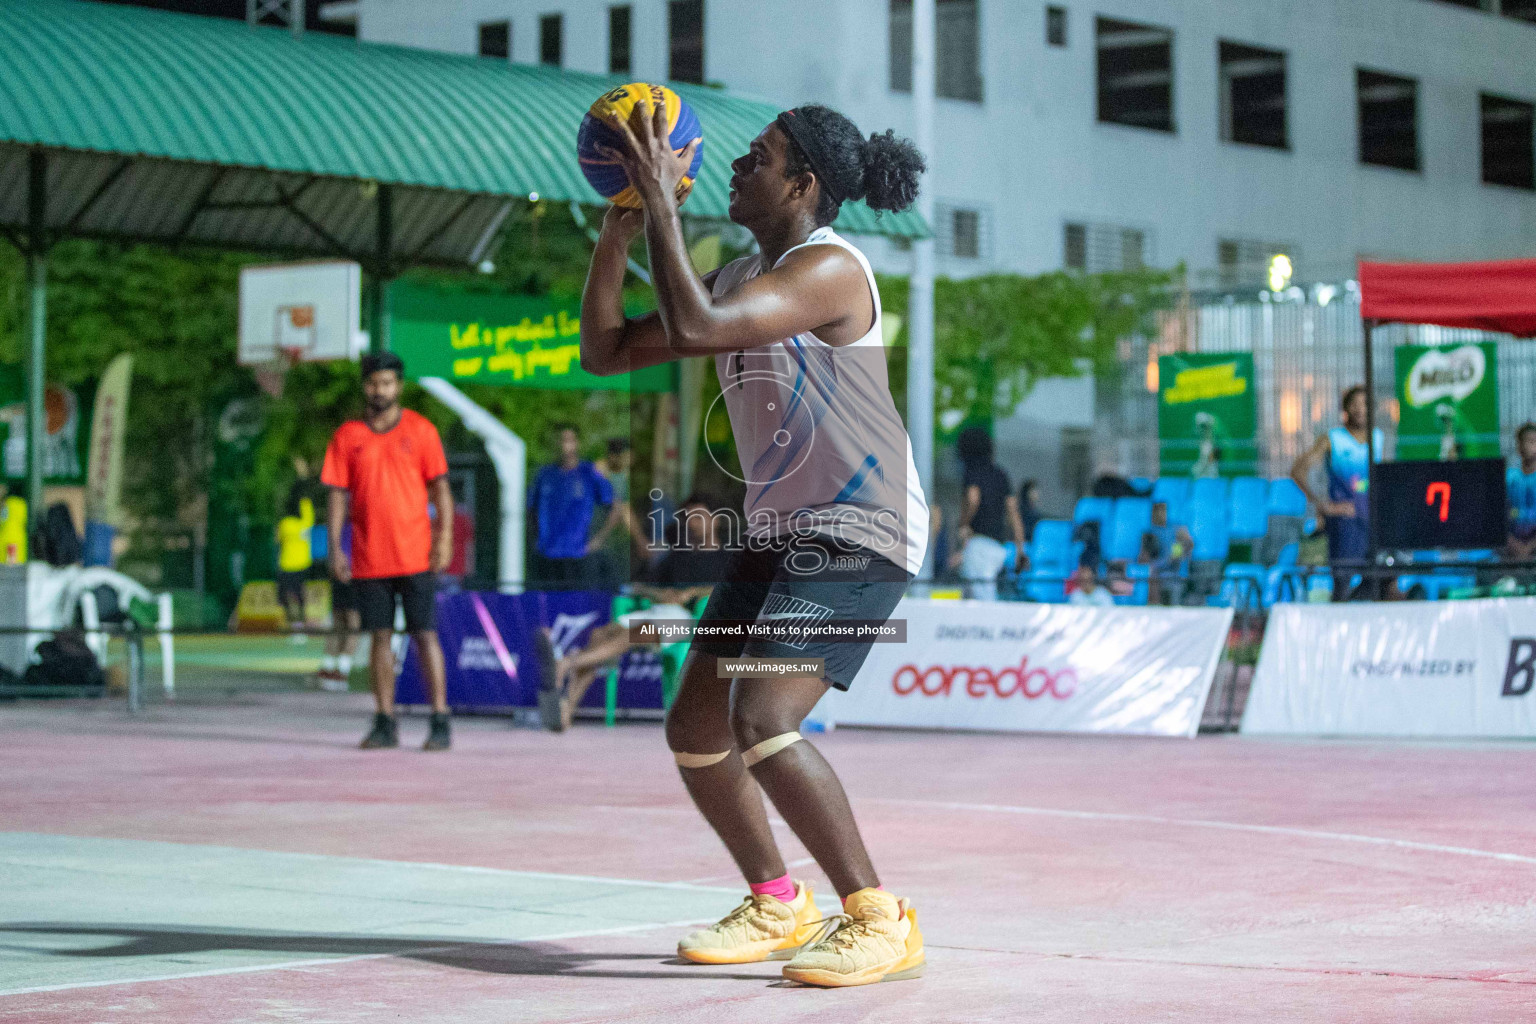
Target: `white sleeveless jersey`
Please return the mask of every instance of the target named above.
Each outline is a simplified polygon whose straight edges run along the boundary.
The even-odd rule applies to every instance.
[[[821,227],[796,249],[815,244],[838,245],[853,254],[863,269],[873,297],[875,316],[871,330],[850,345],[832,346],[808,332],[766,346],[716,355],[716,367],[741,463],[741,479],[748,485],[745,506],[748,536],[759,538],[814,533],[869,549],[916,575],[924,560],[928,537],[928,508],[915,467],[910,441],[892,399],[887,369],[879,295],[872,270],[863,253],[828,227]],[[761,255],[750,255],[729,263],[716,277],[712,294],[721,297],[763,272]]]

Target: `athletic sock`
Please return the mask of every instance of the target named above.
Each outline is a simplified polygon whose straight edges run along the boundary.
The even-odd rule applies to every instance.
[[[769,895],[785,903],[791,902],[796,894],[796,888],[791,876],[787,873],[779,877],[762,883],[750,883],[750,890],[755,895]]]
[[[350,675],[353,660],[350,655],[342,654],[336,660],[336,669],[341,675],[346,676]]]
[[[328,655],[324,655],[321,661],[321,672],[331,672],[337,670],[337,660],[334,656]]]

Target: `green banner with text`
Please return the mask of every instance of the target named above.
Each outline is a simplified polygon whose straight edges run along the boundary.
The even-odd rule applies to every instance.
[[[670,390],[672,376],[668,365],[650,367],[631,374],[601,377],[582,371],[579,352],[580,302],[531,296],[470,292],[399,282],[391,287],[391,349],[404,360],[409,378],[440,377],[451,382],[548,389],[619,390],[662,392]]]
[[[1497,346],[1493,343],[1470,343],[1457,346],[1400,346],[1395,349],[1396,394],[1399,404],[1397,458],[1404,460],[1445,460],[1459,458],[1497,457],[1501,454],[1499,403],[1497,376]]]
[[[1158,357],[1158,425],[1161,475],[1205,477],[1248,475],[1257,473],[1256,408],[1253,356],[1249,352],[1181,353]]]

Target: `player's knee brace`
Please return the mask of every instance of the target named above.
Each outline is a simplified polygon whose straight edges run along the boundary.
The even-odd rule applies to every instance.
[[[732,751],[728,750],[720,753],[710,754],[701,754],[674,752],[674,758],[678,766],[685,768],[702,768],[712,766],[727,758]]]
[[[763,740],[742,753],[743,763],[749,768],[795,743],[803,739],[798,731],[792,731]]]

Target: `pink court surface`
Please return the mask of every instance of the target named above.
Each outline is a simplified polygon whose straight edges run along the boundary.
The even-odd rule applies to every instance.
[[[157,706],[131,720],[117,703],[7,705],[0,721],[0,1022],[508,1022],[1051,1021],[1530,1021],[1536,1018],[1536,752],[1529,745],[1262,741],[1229,735],[1185,741],[841,730],[815,739],[843,777],[887,887],[913,899],[929,942],[926,977],[837,992],[785,986],[774,963],[709,969],[672,958],[679,933],[729,911],[744,890],[722,850],[689,805],[654,723],[546,734],[492,719],[459,719],[453,752],[422,754],[423,720],[406,720],[402,750],[353,750],[368,712],[361,694],[265,693]],[[786,859],[835,905],[801,846],[780,827]]]

